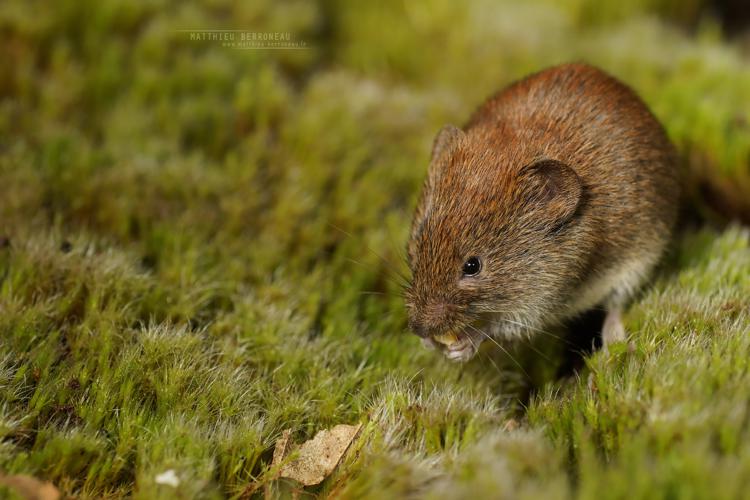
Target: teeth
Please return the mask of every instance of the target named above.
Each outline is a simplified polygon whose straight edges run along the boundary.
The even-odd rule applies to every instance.
[[[446,346],[450,346],[456,343],[458,339],[454,332],[448,332],[443,334],[434,336],[433,339],[437,342]]]

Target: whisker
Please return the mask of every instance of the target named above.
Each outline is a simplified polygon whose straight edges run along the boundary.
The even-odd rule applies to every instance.
[[[529,338],[526,338],[525,341],[526,345],[532,349],[532,350],[543,358],[547,361],[551,363],[553,363],[552,359],[551,359],[543,352],[537,348],[533,345],[533,340]]]
[[[474,342],[470,335],[466,337],[468,339],[474,349],[476,353],[484,354],[485,358],[487,358],[494,367],[498,375],[502,376],[504,374],[489,354],[485,353],[480,353],[479,348]]]
[[[386,232],[388,236],[389,243],[391,246],[394,252],[396,252],[398,256],[404,264],[408,261],[407,255],[404,247],[395,244],[395,239],[394,241],[393,235],[390,229],[390,227],[386,226]]]
[[[404,283],[408,283],[408,279],[401,272],[396,269],[394,265],[377,252],[372,249],[368,244],[363,245],[374,255],[380,259],[386,266],[389,271],[393,273],[401,279]],[[357,240],[352,234],[330,222],[327,222],[327,225],[339,231],[343,234],[352,239]]]
[[[492,364],[496,371],[499,376],[503,377],[504,373],[498,366],[490,355],[486,353],[483,353],[486,359]]]
[[[392,318],[396,313],[396,311],[392,310],[390,311],[386,311],[377,316],[373,318],[371,318],[371,321],[384,321]]]
[[[493,338],[485,332],[481,331],[469,323],[467,326],[478,333],[485,336],[489,340],[492,342],[506,354],[526,376],[529,379],[531,379],[530,375],[526,371],[523,367],[512,355],[512,354]]]
[[[533,327],[524,323],[515,321],[505,318],[496,318],[501,321],[512,324],[537,333],[543,334],[572,346],[576,346],[577,345],[565,338],[540,328]],[[495,325],[502,326],[502,324],[494,320],[483,318],[477,318],[483,320]]]
[[[390,273],[394,274],[387,274],[386,277],[391,283],[403,289],[408,287],[408,282],[401,275],[395,274],[391,269],[385,269]],[[351,258],[347,258],[344,260],[355,264],[361,266],[369,271],[373,270],[371,267],[355,259]]]

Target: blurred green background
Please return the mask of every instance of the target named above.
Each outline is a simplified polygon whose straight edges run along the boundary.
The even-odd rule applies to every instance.
[[[750,221],[750,10],[739,1],[675,0],[600,1],[250,2],[9,1],[0,4],[0,469],[51,480],[66,494],[88,497],[195,498],[290,493],[270,464],[275,439],[288,427],[298,441],[336,423],[366,422],[354,454],[312,494],[454,496],[493,493],[500,497],[742,496],[750,476],[748,343],[750,280],[749,232],[741,224]],[[628,312],[631,348],[592,356],[580,377],[557,378],[565,345],[551,336],[487,353],[465,366],[449,365],[407,333],[398,276],[406,271],[403,254],[413,204],[424,176],[432,137],[445,122],[461,125],[481,102],[504,85],[544,66],[575,60],[596,64],[632,86],[659,117],[681,154],[692,229],[681,237],[655,284]],[[191,40],[189,29],[289,33],[305,50],[238,49],[211,40]],[[159,485],[157,474],[176,469],[180,486]]]

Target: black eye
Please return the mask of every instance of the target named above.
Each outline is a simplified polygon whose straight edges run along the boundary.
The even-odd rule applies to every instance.
[[[462,271],[465,276],[473,276],[479,273],[481,269],[481,260],[477,257],[471,257],[463,264]]]

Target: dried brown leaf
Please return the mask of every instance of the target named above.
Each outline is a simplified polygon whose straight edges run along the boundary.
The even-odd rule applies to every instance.
[[[60,491],[50,482],[45,482],[28,475],[13,475],[7,476],[0,474],[0,484],[9,487],[26,500],[58,500],[60,497]]]
[[[282,466],[280,476],[298,481],[306,486],[316,485],[323,481],[335,468],[361,429],[362,424],[352,425],[340,424],[331,429],[318,432],[314,438],[304,443],[296,450],[298,454],[296,459]],[[289,452],[289,436],[292,430],[286,430],[277,442],[274,452],[273,464],[280,463]]]
[[[276,442],[273,454],[272,466],[278,466],[289,453],[290,443],[291,429],[287,429],[283,431],[281,436]]]

